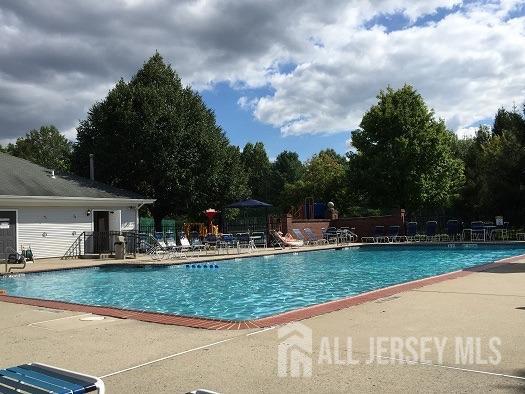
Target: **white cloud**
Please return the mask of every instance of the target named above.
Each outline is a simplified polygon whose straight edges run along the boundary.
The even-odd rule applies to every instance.
[[[472,127],[466,127],[457,129],[456,133],[458,137],[458,138],[462,139],[474,137],[475,136],[478,129],[479,129],[479,125],[478,127],[470,126]]]
[[[235,87],[252,88],[269,87],[273,94],[255,98],[252,91],[237,102],[261,121],[279,128],[286,135],[345,132],[356,128],[364,112],[375,102],[378,91],[389,85],[397,87],[409,82],[420,91],[438,116],[445,118],[449,126],[459,130],[492,116],[498,107],[523,102],[525,82],[525,19],[521,17],[507,18],[524,4],[519,0],[481,1],[461,6],[461,0],[357,0],[328,2],[322,7],[314,0],[267,1],[249,0],[182,0],[175,2],[165,0],[104,2],[88,1],[49,2],[28,0],[0,4],[0,139],[9,140],[45,123],[53,123],[72,136],[79,119],[84,118],[90,105],[104,97],[107,91],[120,77],[129,78],[154,51],[158,50],[179,73],[184,81],[199,89],[213,89],[215,83],[226,81]],[[383,26],[365,27],[374,17],[402,12],[412,23],[404,29],[390,32]],[[419,27],[416,22],[420,17],[434,13],[447,8],[451,13],[443,19]],[[280,73],[278,64],[293,64],[297,66],[292,72]]]
[[[463,128],[493,115],[498,107],[524,100],[525,76],[521,71],[525,65],[525,17],[517,18],[506,21],[482,8],[474,11],[458,12],[450,15],[436,23],[424,26],[415,26],[389,33],[379,28],[367,30],[361,27],[349,27],[346,31],[327,26],[317,33],[325,45],[299,55],[295,61],[299,66],[291,75],[273,75],[269,80],[275,94],[259,99],[254,111],[258,119],[280,128],[285,135],[340,132],[357,127],[364,111],[376,101],[375,94],[388,85],[399,87],[406,83],[412,84],[421,92],[429,105],[435,109],[437,116],[445,118],[449,126],[455,129]]]

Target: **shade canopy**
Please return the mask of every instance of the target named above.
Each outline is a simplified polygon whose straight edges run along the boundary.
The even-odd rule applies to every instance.
[[[272,205],[258,200],[252,199],[247,199],[249,200],[245,200],[230,204],[230,205],[226,206],[226,208],[263,208],[272,207]]]

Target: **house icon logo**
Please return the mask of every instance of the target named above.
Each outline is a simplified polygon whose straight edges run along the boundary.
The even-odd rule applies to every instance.
[[[278,329],[278,336],[280,340],[278,347],[278,377],[311,377],[312,373],[312,330],[304,324],[296,322],[284,326]]]

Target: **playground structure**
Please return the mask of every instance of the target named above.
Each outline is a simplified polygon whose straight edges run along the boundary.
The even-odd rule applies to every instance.
[[[205,223],[183,223],[183,231],[188,239],[191,233],[196,233],[201,237],[203,237],[207,235],[208,229]],[[217,232],[218,232],[218,226],[213,226],[215,227]]]
[[[288,213],[291,214],[294,219],[302,219],[307,220],[318,219],[322,219],[326,218],[327,212],[327,204],[320,202],[315,202],[314,197],[305,197],[303,204],[296,207],[292,207]]]

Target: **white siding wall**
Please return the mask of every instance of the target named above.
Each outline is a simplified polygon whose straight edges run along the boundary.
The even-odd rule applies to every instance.
[[[136,222],[137,210],[133,208],[133,209],[128,208],[130,207],[126,207],[121,209],[121,229],[124,231],[138,230],[138,225]]]
[[[86,213],[88,209],[94,209],[89,207],[20,207],[18,210],[18,235],[17,246],[19,249],[21,244],[30,244],[35,258],[61,257],[76,239],[83,231],[92,231],[92,219],[93,215],[87,216]],[[118,207],[102,208],[96,207],[95,210],[106,210],[110,211],[120,209],[122,214],[122,230],[132,230],[136,228],[136,210],[128,207]]]

